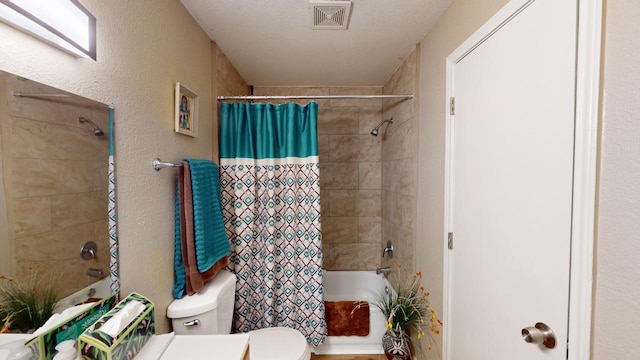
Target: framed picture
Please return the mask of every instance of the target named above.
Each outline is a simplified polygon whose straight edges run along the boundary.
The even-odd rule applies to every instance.
[[[197,137],[198,133],[198,95],[181,84],[176,82],[175,95],[175,132],[193,137]]]

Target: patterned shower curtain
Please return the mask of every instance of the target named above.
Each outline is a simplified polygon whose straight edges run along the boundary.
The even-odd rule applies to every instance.
[[[318,143],[317,138],[317,104],[312,102],[304,107],[293,103],[280,105],[239,103],[222,103],[220,126],[220,162],[223,215],[232,250],[229,267],[237,276],[234,327],[237,332],[244,332],[267,327],[282,326],[296,329],[305,335],[309,344],[318,345],[324,341],[326,334],[323,297]]]

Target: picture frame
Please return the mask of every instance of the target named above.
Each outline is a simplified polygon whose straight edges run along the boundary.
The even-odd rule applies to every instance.
[[[199,98],[197,94],[178,82],[177,81],[175,88],[175,132],[192,137],[198,137],[198,122]]]

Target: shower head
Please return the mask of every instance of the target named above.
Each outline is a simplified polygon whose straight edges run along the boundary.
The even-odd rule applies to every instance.
[[[373,136],[378,136],[378,131],[381,126],[385,123],[387,122],[389,123],[393,123],[393,118],[389,118],[391,119],[384,120],[379,123],[370,133]]]
[[[92,125],[94,131],[94,135],[96,136],[100,136],[104,135],[104,134],[103,130],[98,127],[94,122],[89,119],[83,118],[84,117],[79,117],[79,122],[82,123],[88,122],[88,123]]]

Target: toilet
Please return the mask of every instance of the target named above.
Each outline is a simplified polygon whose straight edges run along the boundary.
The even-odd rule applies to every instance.
[[[229,334],[231,330],[234,306],[236,276],[232,273],[221,269],[214,279],[205,284],[204,289],[199,293],[174,300],[167,309],[167,315],[172,321],[173,329],[176,335],[204,335]],[[273,327],[249,332],[249,338],[250,360],[310,360],[311,352],[304,335],[294,329],[282,327]]]

